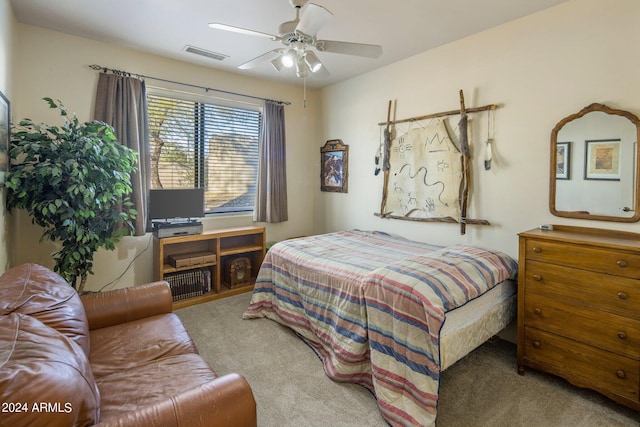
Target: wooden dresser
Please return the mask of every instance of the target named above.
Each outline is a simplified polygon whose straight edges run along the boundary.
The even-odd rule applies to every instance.
[[[518,336],[517,359],[519,373],[523,375],[527,366],[563,377],[576,386],[590,388],[630,408],[640,410],[640,234],[597,229],[555,225],[552,231],[533,230],[519,234],[518,321]]]

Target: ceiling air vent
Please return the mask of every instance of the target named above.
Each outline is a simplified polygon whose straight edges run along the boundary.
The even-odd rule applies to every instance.
[[[230,56],[219,53],[209,51],[199,48],[192,46],[187,45],[183,50],[187,52],[195,54],[220,61],[222,61]]]

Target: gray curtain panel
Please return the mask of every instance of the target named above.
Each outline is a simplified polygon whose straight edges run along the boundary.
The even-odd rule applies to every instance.
[[[100,120],[113,126],[116,136],[120,142],[138,153],[138,161],[137,172],[133,174],[132,179],[133,194],[132,192],[131,199],[138,214],[135,224],[135,235],[140,236],[145,234],[148,225],[148,197],[150,185],[149,131],[145,82],[137,78],[123,75],[100,73],[97,90],[94,116],[96,120]]]
[[[280,103],[266,100],[263,117],[263,124],[260,135],[259,148],[259,161],[256,194],[256,201],[254,211],[254,221],[260,222],[275,223],[288,221],[286,171],[286,146],[284,114],[284,106]]]

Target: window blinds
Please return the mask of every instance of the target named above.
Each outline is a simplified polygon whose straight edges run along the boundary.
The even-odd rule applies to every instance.
[[[262,116],[260,111],[223,105],[218,105],[150,94],[148,100],[152,173],[152,188],[182,188],[205,187],[205,209],[207,213],[248,212],[253,211],[258,163],[258,142]]]

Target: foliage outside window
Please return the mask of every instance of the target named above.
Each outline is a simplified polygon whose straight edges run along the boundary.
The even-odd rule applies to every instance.
[[[148,97],[149,123],[150,127],[151,185],[152,189],[185,188],[205,188],[205,213],[217,213],[252,212],[254,207],[258,161],[258,144],[262,113],[256,110],[212,104],[151,94]]]

